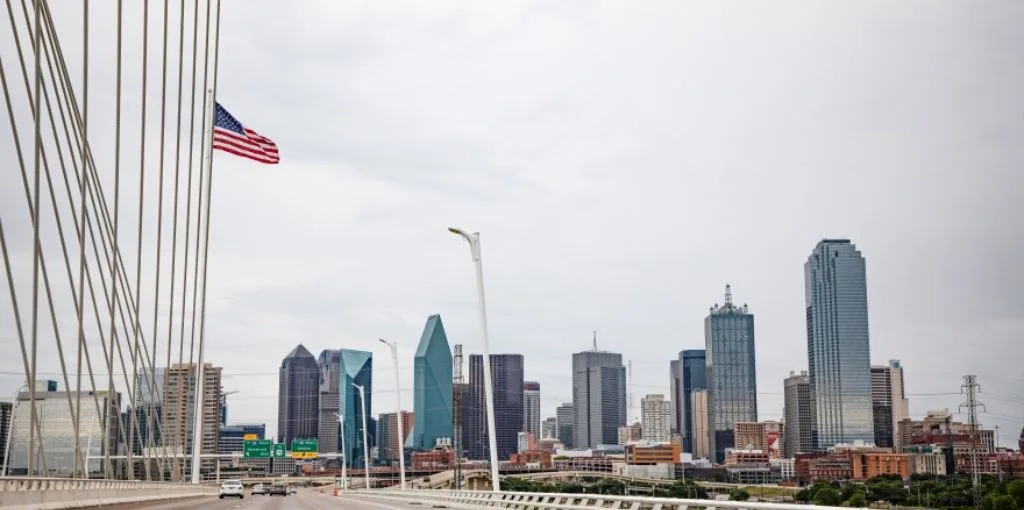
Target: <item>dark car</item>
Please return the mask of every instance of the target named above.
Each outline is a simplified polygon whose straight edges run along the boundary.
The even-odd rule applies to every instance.
[[[271,485],[269,489],[268,494],[270,496],[278,495],[287,496],[288,494],[287,486],[283,483],[278,482]]]

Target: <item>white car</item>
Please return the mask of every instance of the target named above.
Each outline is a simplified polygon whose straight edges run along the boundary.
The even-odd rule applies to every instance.
[[[226,497],[237,497],[240,499],[244,498],[243,486],[240,480],[227,480],[220,485],[219,498],[222,499]]]
[[[254,495],[260,494],[261,495],[266,495],[267,491],[264,485],[265,484],[260,483],[253,486],[251,493]]]

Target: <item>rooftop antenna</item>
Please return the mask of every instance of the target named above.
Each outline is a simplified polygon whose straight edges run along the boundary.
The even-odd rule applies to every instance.
[[[732,306],[732,298],[731,285],[727,283],[725,290],[725,304],[724,306],[728,308]]]
[[[597,345],[597,333],[595,329],[593,332],[593,350],[596,351],[598,350]]]

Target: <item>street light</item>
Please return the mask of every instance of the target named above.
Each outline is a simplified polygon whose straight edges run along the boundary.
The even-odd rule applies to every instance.
[[[365,395],[365,390],[363,386],[353,383],[353,386],[359,391],[361,403],[362,419],[362,429],[364,456],[365,488],[368,490],[370,488],[369,477],[369,450],[367,434],[367,425]]]
[[[28,385],[26,384],[19,387],[14,396],[12,403],[11,413],[9,418],[7,436],[5,441],[4,458],[2,468],[0,471],[0,477],[6,477],[8,473],[8,461],[11,457],[12,435],[14,427],[14,420],[15,412],[18,406],[18,397],[22,391],[28,389]],[[32,454],[32,452],[28,452],[28,456]]]
[[[381,338],[378,340],[390,348],[395,369],[395,375],[396,395],[398,410],[397,415],[398,445],[400,465],[400,487],[403,491],[406,487],[406,478],[404,456],[404,445],[403,414],[401,403],[401,392],[399,378],[399,373],[397,349],[397,342],[389,342]]]
[[[479,315],[482,333],[483,365],[483,374],[485,390],[485,403],[488,426],[492,490],[500,493],[499,464],[496,442],[496,433],[493,392],[486,311],[482,261],[480,245],[480,234],[476,232],[470,234],[459,228],[449,227],[449,231],[460,236],[469,243],[471,253],[476,269],[476,279],[479,307]]]
[[[344,414],[334,413],[337,418],[341,431],[342,471],[342,488],[347,490],[347,479],[346,466],[348,459],[345,447],[345,437]]]

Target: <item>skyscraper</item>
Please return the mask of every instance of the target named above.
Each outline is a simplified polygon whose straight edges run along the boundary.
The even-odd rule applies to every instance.
[[[183,453],[187,454],[191,453],[193,435],[197,374],[198,365],[194,363],[173,364],[166,369],[163,399],[163,413],[160,433],[163,444],[171,448],[180,448]],[[217,454],[219,449],[220,409],[219,400],[222,392],[221,381],[221,368],[204,363],[203,375],[203,399],[202,432],[200,454]],[[215,469],[216,459],[203,459],[201,465],[203,470],[209,472]]]
[[[496,442],[499,459],[506,460],[513,453],[517,452],[517,436],[523,424],[524,357],[518,354],[492,354],[490,360],[494,390],[494,403]],[[465,448],[468,458],[474,460],[489,459],[489,442],[485,409],[483,405],[478,405],[466,416],[466,432],[469,436]],[[485,403],[483,375],[483,356],[478,354],[470,354],[470,392],[474,394],[473,401],[481,404]]]
[[[874,442],[874,429],[871,394],[870,357],[865,260],[849,239],[826,239],[819,242],[805,264],[805,294],[808,343],[809,377],[816,408],[817,449],[825,449],[836,444],[858,441]]]
[[[574,449],[583,449],[594,448],[600,445],[612,445],[618,443],[618,428],[626,425],[627,413],[626,380],[626,370],[622,363],[621,354],[596,350],[596,338],[594,349],[573,354],[573,371]]]
[[[542,421],[541,426],[541,439],[546,439],[557,438],[557,417],[548,417]],[[2,412],[2,408],[0,408],[0,412]]]
[[[0,402],[0,438],[5,439],[0,442],[0,464],[5,461],[7,453],[6,449],[7,445],[6,439],[12,422],[13,410],[13,402]]]
[[[680,434],[682,438],[682,447],[684,452],[695,453],[694,444],[696,439],[692,419],[694,412],[692,408],[693,392],[707,389],[707,375],[705,350],[684,350],[679,353],[679,366],[681,371],[679,382],[681,386],[679,390],[680,396]],[[706,443],[710,440],[705,437],[700,439]]]
[[[671,441],[670,425],[671,419],[671,409],[668,401],[660,394],[651,394],[644,396],[641,400],[641,429],[642,439],[646,441],[659,442],[667,442]]]
[[[138,375],[136,381],[137,387],[134,402],[134,407],[139,407],[152,404],[160,405],[162,402],[165,369],[162,367],[158,367],[151,371],[148,369],[142,370]]]
[[[897,429],[897,425],[902,419],[909,418],[909,404],[905,396],[903,380],[903,368],[898,360],[890,360],[889,365],[871,366],[872,408],[874,427],[874,443],[880,447],[891,448],[895,446],[894,436]]]
[[[575,419],[573,405],[572,403],[564,403],[556,408],[556,438],[567,448],[574,448],[574,435]]]
[[[414,389],[413,393],[414,415],[414,424],[411,430],[403,430],[410,440],[407,447],[419,450],[433,449],[438,439],[453,439],[453,417],[452,413],[453,385],[453,359],[440,315],[435,314],[428,317],[415,354],[414,363]]]
[[[692,425],[693,434],[692,435],[692,453],[695,458],[710,458],[713,454],[710,443],[709,412],[708,401],[709,390],[705,389],[694,390],[690,396],[689,405],[690,414],[688,419]]]
[[[682,414],[685,407],[680,400],[682,387],[680,369],[680,359],[675,359],[670,361],[670,393],[669,397],[670,403],[671,420],[670,427],[670,434],[675,435],[682,435],[682,424],[684,421]]]
[[[301,344],[296,347],[282,360],[279,373],[278,440],[289,448],[293,439],[309,439],[318,437],[319,418],[320,369],[317,359]]]
[[[318,358],[319,373],[318,434],[318,448],[321,453],[339,453],[340,439],[340,430],[335,413],[339,413],[340,350],[322,350]]]
[[[542,437],[540,427],[540,386],[539,382],[533,381],[524,381],[524,394],[523,398],[524,406],[524,422],[522,430],[531,434],[538,439]]]
[[[398,430],[398,419],[399,413],[380,413],[377,423],[377,435],[378,459],[388,464],[397,463],[399,459]],[[407,411],[401,411],[403,432],[413,430],[414,414]],[[411,445],[402,445],[407,448],[411,448]]]
[[[354,385],[363,386],[366,400],[365,405],[367,428],[367,435],[371,437],[372,427],[372,352],[339,349],[339,411],[344,417],[345,450],[344,454],[348,467],[362,467],[369,453],[369,445],[363,445],[363,407],[359,391]]]
[[[796,453],[805,453],[815,451],[817,447],[816,435],[814,431],[815,415],[816,411],[812,397],[809,377],[807,371],[803,371],[798,374],[790,371],[790,375],[784,382],[784,454],[785,458],[795,458]]]
[[[724,462],[726,449],[734,447],[734,424],[738,422],[757,422],[756,364],[754,326],[754,316],[748,312],[747,306],[738,307],[733,304],[731,287],[727,284],[724,304],[719,307],[716,303],[705,320],[705,332],[710,444],[710,449],[714,460],[719,463]]]

